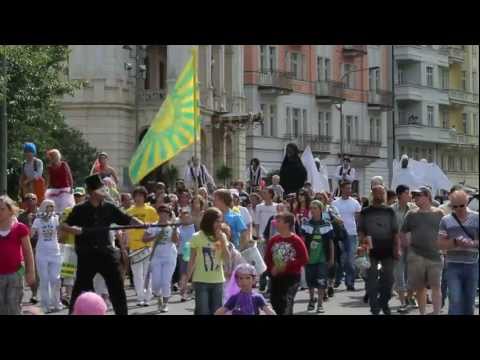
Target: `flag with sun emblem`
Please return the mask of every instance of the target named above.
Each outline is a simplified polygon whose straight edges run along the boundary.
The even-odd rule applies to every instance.
[[[195,142],[195,135],[199,141],[199,120],[200,116],[199,103],[199,95],[197,69],[197,50],[193,48],[191,57],[181,72],[173,89],[167,96],[160,109],[131,160],[129,170],[130,178],[133,184],[137,184],[152,171]]]

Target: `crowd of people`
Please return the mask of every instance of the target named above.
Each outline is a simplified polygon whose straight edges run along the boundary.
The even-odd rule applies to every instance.
[[[288,144],[280,173],[267,182],[266,172],[258,159],[253,159],[245,174],[248,180],[234,180],[229,188],[217,187],[204,165],[194,158],[172,190],[161,181],[150,187],[136,186],[131,193],[119,193],[117,172],[108,163],[108,154],[100,153],[83,187],[76,187],[68,164],[55,149],[46,153],[49,161],[44,181],[44,163],[37,158],[35,144],[27,143],[20,182],[21,200],[18,205],[7,196],[0,196],[0,314],[21,314],[25,283],[31,290],[31,305],[39,304],[42,313],[58,312],[68,306],[70,314],[106,314],[110,303],[116,315],[128,315],[126,288],[128,282],[134,288],[138,307],[157,305],[159,313],[167,313],[171,296],[178,296],[182,302],[195,300],[195,315],[259,315],[292,315],[297,291],[308,290],[309,300],[305,310],[321,314],[328,311],[328,304],[343,282],[347,291],[355,291],[360,277],[365,283],[364,302],[369,304],[372,315],[391,314],[389,303],[393,295],[399,297],[398,313],[409,313],[414,307],[425,315],[427,302],[433,304],[433,314],[440,314],[448,299],[448,315],[474,315],[475,298],[478,291],[479,213],[469,209],[469,196],[460,184],[453,186],[444,204],[435,203],[431,187],[424,185],[411,189],[403,183],[390,190],[379,175],[371,179],[371,193],[361,199],[351,192],[355,173],[347,158],[337,170],[338,190],[315,192],[308,181],[295,144]]]

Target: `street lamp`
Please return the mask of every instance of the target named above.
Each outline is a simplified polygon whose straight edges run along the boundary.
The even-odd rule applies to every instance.
[[[343,127],[344,129],[343,114],[343,98],[342,101],[338,103],[335,104],[335,106],[340,112],[340,151],[341,159],[343,159],[344,155],[344,143],[343,145],[344,139],[344,132]],[[375,67],[371,67],[353,70],[346,73],[339,79],[342,84],[345,78],[345,77],[353,73],[366,71],[367,70],[376,70],[380,68],[379,66],[373,66]]]

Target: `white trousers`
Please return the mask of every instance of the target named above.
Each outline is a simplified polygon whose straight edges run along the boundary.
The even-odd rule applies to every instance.
[[[172,276],[175,270],[176,264],[176,254],[174,258],[167,258],[169,257],[153,259],[151,263],[151,271],[152,287],[153,293],[157,296],[161,296],[167,298],[171,296],[171,284]]]
[[[148,270],[149,264],[150,262],[148,258],[143,261],[133,264],[131,264],[131,270],[132,270],[135,289],[137,296],[137,301],[140,302],[146,301],[149,302],[152,298],[152,282],[150,277],[149,283],[147,289],[145,289],[145,281]]]
[[[46,311],[51,307],[57,308],[61,306],[60,297],[60,290],[61,282],[60,278],[61,262],[61,256],[47,256],[37,253],[36,260],[37,267],[39,278],[39,285],[41,300],[41,305]]]

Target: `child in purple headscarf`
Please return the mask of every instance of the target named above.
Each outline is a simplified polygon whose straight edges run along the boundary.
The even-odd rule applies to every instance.
[[[255,267],[247,263],[244,263],[237,266],[231,277],[227,291],[228,299],[224,306],[219,309],[215,312],[215,315],[223,315],[230,313],[233,315],[259,315],[261,310],[268,315],[276,315],[272,308],[267,304],[263,296],[259,293],[253,291],[253,287],[255,283],[256,273]]]

